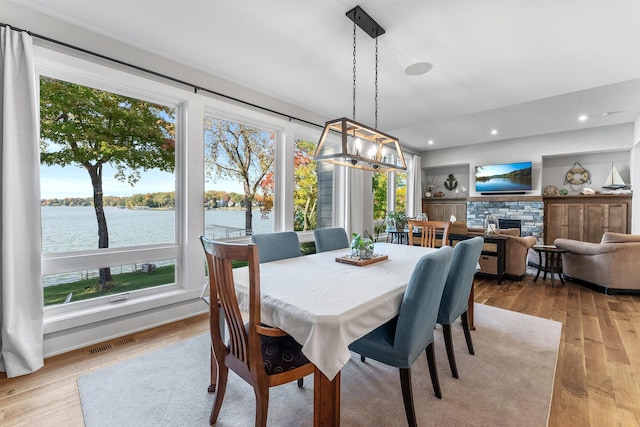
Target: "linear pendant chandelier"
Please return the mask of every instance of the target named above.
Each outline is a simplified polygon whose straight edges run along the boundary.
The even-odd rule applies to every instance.
[[[378,44],[377,37],[385,33],[384,29],[376,22],[360,7],[357,6],[345,14],[353,21],[353,119],[343,118],[327,121],[318,143],[314,158],[316,160],[359,169],[382,172],[407,171],[406,163],[398,139],[392,136],[377,130],[378,112]],[[373,128],[360,123],[355,120],[356,103],[356,25],[376,40],[375,63],[375,124]],[[331,138],[327,138],[331,130],[338,133],[341,137],[337,144],[331,142]]]

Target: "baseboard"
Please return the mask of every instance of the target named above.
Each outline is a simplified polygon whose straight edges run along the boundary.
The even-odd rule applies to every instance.
[[[49,333],[44,336],[44,356],[49,357],[67,352],[158,326],[191,317],[208,311],[205,305],[199,298],[182,302],[114,318],[57,332]]]
[[[640,294],[640,289],[632,289],[610,288],[606,287],[596,284],[564,274],[563,275],[564,279],[575,283],[588,288],[602,293],[606,295],[615,295],[619,293],[632,294]]]

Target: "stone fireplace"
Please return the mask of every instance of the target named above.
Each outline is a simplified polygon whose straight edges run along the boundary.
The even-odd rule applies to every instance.
[[[519,220],[521,225],[521,236],[535,236],[541,243],[543,240],[543,216],[544,210],[542,197],[536,196],[530,196],[510,197],[507,196],[503,197],[472,197],[467,199],[467,222],[470,227],[483,227],[483,223],[484,219],[487,215],[491,214],[500,219],[513,220]]]

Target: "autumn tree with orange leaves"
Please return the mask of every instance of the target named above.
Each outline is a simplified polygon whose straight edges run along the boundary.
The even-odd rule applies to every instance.
[[[317,180],[317,165],[313,158],[313,154],[316,148],[316,143],[303,140],[296,140],[296,144],[294,156],[294,172],[295,176],[294,197],[294,230],[298,231],[303,230],[311,230],[317,228],[317,199],[318,195]]]

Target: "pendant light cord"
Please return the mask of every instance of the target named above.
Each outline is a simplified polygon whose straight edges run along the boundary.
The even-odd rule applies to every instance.
[[[374,129],[378,130],[378,39],[376,36],[375,41],[375,120]]]
[[[356,118],[356,24],[354,20],[353,29],[353,103],[352,118],[355,122]]]

